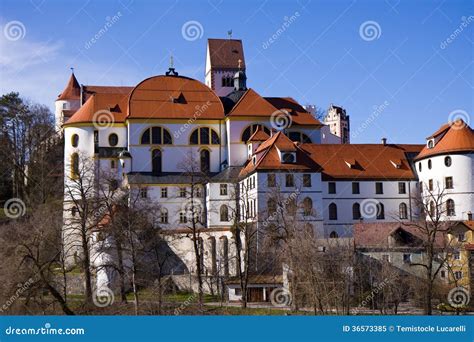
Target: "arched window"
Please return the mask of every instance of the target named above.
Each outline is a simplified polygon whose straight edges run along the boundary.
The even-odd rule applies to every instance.
[[[422,170],[422,164],[423,163],[419,162],[418,166],[420,173]]]
[[[311,198],[307,197],[303,199],[303,208],[304,206],[303,214],[304,216],[308,216],[312,215],[313,207],[313,202]]]
[[[404,203],[400,203],[399,208],[399,218],[402,219],[407,219],[408,215],[407,214],[407,205]]]
[[[362,218],[361,217],[360,204],[358,203],[354,203],[352,207],[352,212],[353,218],[354,220],[358,220]]]
[[[71,156],[71,178],[75,178],[79,176],[79,156],[77,153],[73,153]]]
[[[385,219],[384,210],[384,206],[380,201],[377,205],[377,214],[376,218],[379,220],[381,220]]]
[[[339,237],[337,232],[336,231],[332,231],[329,236],[331,238],[337,238]]]
[[[448,157],[445,157],[444,162],[446,167],[450,167],[452,163],[452,160],[450,156],[446,156]]]
[[[428,169],[431,169],[432,167],[432,163],[431,159],[429,160],[428,161]]]
[[[78,134],[73,134],[71,137],[71,143],[72,147],[78,147],[79,139],[79,138]]]
[[[108,138],[109,141],[109,145],[113,147],[115,147],[118,143],[118,135],[114,133],[110,134]]]
[[[270,130],[266,127],[260,124],[254,124],[250,126],[249,126],[244,130],[242,134],[241,139],[243,142],[247,142],[249,139],[258,128],[262,129],[263,131],[269,135],[270,135]]]
[[[227,205],[222,205],[220,208],[220,221],[223,222],[228,222],[229,220],[229,216],[228,209]]]
[[[169,220],[168,222],[168,210],[166,208],[162,208],[160,214],[160,222],[163,224],[168,224]]]
[[[220,139],[216,131],[207,127],[200,127],[202,128],[197,128],[192,132],[190,136],[189,143],[191,145],[219,145],[220,143]]]
[[[208,173],[210,170],[210,154],[209,150],[201,150],[200,155],[200,164],[201,172],[206,173]]]
[[[335,203],[331,203],[329,206],[329,220],[337,220],[337,205]]]
[[[455,216],[455,205],[454,200],[450,199],[449,198],[446,202],[446,210],[447,216]]]
[[[152,152],[152,174],[155,175],[159,175],[162,171],[162,151],[158,149],[154,149]]]
[[[288,135],[289,139],[294,142],[307,143],[312,143],[311,139],[306,134],[299,132],[293,131],[295,132],[289,132]]]
[[[267,201],[268,214],[269,213],[271,215],[275,213],[277,208],[276,202],[275,199],[271,198]]]
[[[221,236],[220,239],[221,250],[220,251],[221,259],[223,263],[224,271],[224,275],[229,275],[229,251],[228,240],[226,236]]]
[[[156,127],[152,127],[145,130],[142,135],[141,138],[140,143],[143,145],[153,144],[156,145],[165,145],[172,144],[172,139],[171,135],[167,129],[157,126]]]
[[[186,212],[183,211],[179,213],[179,222],[182,223],[187,223],[187,217]]]

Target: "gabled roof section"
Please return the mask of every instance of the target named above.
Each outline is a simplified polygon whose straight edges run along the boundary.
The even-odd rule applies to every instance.
[[[72,73],[66,86],[62,93],[58,96],[57,100],[76,100],[80,99],[80,86],[74,74],[75,73]]]
[[[444,125],[430,137],[428,139],[439,137],[438,140],[432,148],[425,146],[415,159],[419,160],[424,158],[441,154],[457,153],[462,152],[473,153],[474,149],[474,132],[471,127],[461,119],[455,121]]]
[[[222,69],[239,69],[239,60],[241,60],[241,67],[244,71],[246,69],[242,42],[241,40],[229,39],[208,39],[208,45],[210,57],[211,67],[213,69],[217,68]]]
[[[248,161],[240,173],[240,177],[244,177],[249,174],[257,170],[266,171],[264,170],[287,171],[307,171],[316,172],[320,171],[320,167],[310,157],[305,151],[299,148],[297,144],[293,142],[280,131],[259,146],[251,160]],[[282,163],[280,157],[280,153],[284,153],[289,152],[296,153],[296,163]]]
[[[147,79],[139,83],[133,90],[130,95],[128,110],[128,119],[189,119],[193,118],[200,119],[224,119],[224,108],[219,98],[212,90],[202,83],[196,80],[187,77],[179,76],[171,76],[159,75]]]
[[[270,137],[269,135],[262,130],[260,126],[258,126],[257,129],[249,139],[248,142],[252,142],[265,141],[269,139]]]
[[[258,116],[269,117],[278,110],[277,109],[252,89],[249,88],[239,100],[235,105],[229,114],[229,116]]]

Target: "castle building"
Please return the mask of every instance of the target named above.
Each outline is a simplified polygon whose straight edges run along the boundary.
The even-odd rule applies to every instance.
[[[188,224],[185,205],[189,200],[190,191],[199,200],[205,268],[215,270],[217,264],[226,264],[222,272],[235,275],[235,246],[231,243],[234,220],[250,220],[260,227],[274,223],[269,216],[276,209],[272,193],[278,192],[295,200],[298,220],[321,238],[351,237],[354,223],[407,221],[418,218],[419,212],[414,200],[426,186],[444,186],[449,195],[447,216],[451,219],[468,220],[473,209],[474,134],[469,125],[460,130],[451,124],[445,125],[428,139],[428,144],[390,144],[385,141],[379,144],[349,144],[349,117],[341,107],[331,106],[325,120],[333,135],[340,137],[342,143],[322,143],[321,129],[325,126],[291,97],[264,97],[248,85],[242,41],[231,39],[209,39],[207,48],[205,83],[179,74],[172,68],[163,75],[152,76],[131,87],[79,85],[74,73],[56,102],[56,123],[64,128],[65,186],[76,177],[85,159],[92,159],[91,182],[96,186],[111,176],[130,191],[160,206],[159,227],[181,235]],[[189,240],[179,239],[169,243],[170,247],[181,259],[186,271],[194,272],[192,245]],[[64,221],[68,222],[75,213],[73,194],[64,194]],[[208,175],[201,189],[195,189],[191,175],[193,171]],[[98,280],[106,285],[110,280],[110,272],[102,270]],[[73,235],[64,237],[68,244],[75,239]]]

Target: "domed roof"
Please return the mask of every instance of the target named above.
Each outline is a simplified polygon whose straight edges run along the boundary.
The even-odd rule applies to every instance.
[[[418,160],[428,157],[443,154],[465,152],[474,153],[474,131],[461,119],[444,125],[427,139],[435,139],[435,144],[430,148],[425,146],[415,159]]]
[[[179,76],[171,76],[161,75],[146,79],[137,85],[130,94],[128,113],[127,119],[152,119],[156,118],[165,119],[189,119],[193,118],[202,119],[224,119],[224,108],[219,98],[209,87],[198,81],[187,77]]]

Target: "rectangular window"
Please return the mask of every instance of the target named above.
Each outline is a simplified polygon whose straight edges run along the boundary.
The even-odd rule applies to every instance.
[[[161,197],[163,198],[167,198],[168,196],[168,192],[166,187],[162,187],[164,188],[161,188]]]
[[[359,182],[353,182],[352,185],[352,194],[360,194],[360,186]]]
[[[446,177],[445,180],[445,188],[448,189],[453,189],[453,178],[451,177]]]
[[[227,184],[220,184],[220,195],[223,196],[227,196],[228,193]]]
[[[463,275],[462,271],[456,271],[455,273],[454,271],[454,276],[456,280],[458,280],[462,279]]]
[[[466,237],[464,233],[459,233],[457,238],[459,242],[464,242],[466,241]]]
[[[141,188],[140,191],[140,197],[143,198],[147,198],[147,188]]]
[[[460,260],[460,252],[454,252],[453,255],[453,259],[456,260]]]
[[[185,198],[186,196],[186,188],[184,187],[180,187],[179,190],[179,197],[181,198]]]
[[[428,187],[429,191],[433,191],[433,180],[431,179],[429,179],[428,183]]]
[[[403,254],[403,262],[406,263],[411,263],[411,254]]]
[[[303,187],[311,187],[311,175],[309,174],[303,174]]]
[[[276,175],[274,174],[267,174],[267,183],[268,187],[275,187],[276,185]]]
[[[334,182],[329,182],[328,185],[328,193],[331,194],[335,194],[336,192],[336,183]]]
[[[113,159],[110,161],[110,165],[111,169],[116,169],[117,165],[116,162],[117,161]]]
[[[443,278],[447,277],[446,276],[446,271],[442,270],[440,273],[440,277]]]
[[[199,198],[202,197],[202,189],[200,187],[196,187],[195,192],[195,197]]]
[[[406,194],[406,183],[404,182],[399,182],[398,185],[399,194]]]
[[[286,187],[294,187],[294,178],[293,174],[286,174]]]
[[[390,260],[389,256],[388,254],[384,254],[383,256],[382,254],[382,260],[386,262],[389,262]]]
[[[376,190],[376,194],[383,194],[383,183],[381,182],[376,182],[375,184]]]

